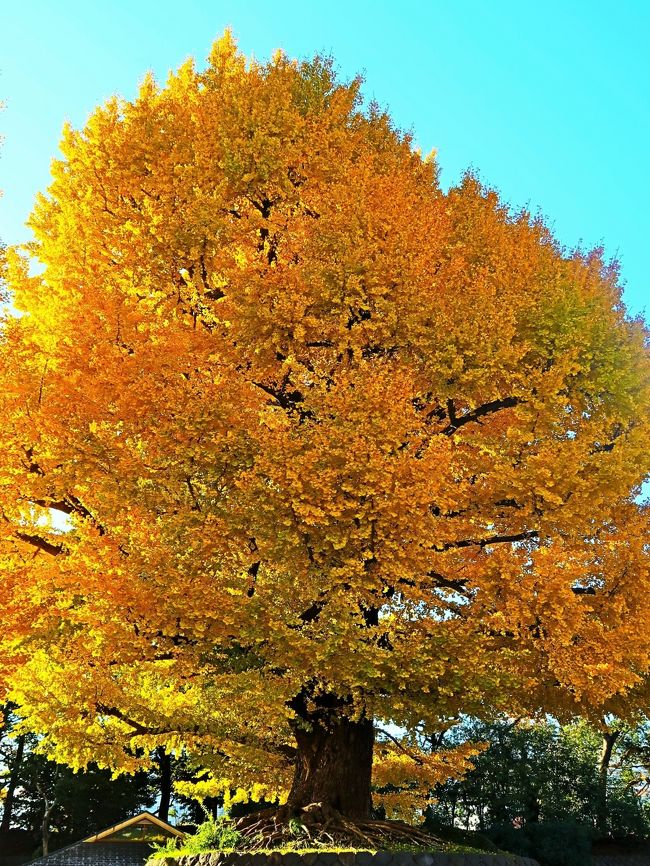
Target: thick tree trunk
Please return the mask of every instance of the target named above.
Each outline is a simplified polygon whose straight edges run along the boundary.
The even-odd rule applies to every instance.
[[[374,731],[372,720],[365,717],[355,721],[345,715],[347,701],[331,696],[320,696],[311,712],[307,710],[308,697],[303,693],[291,703],[298,716],[294,728],[297,751],[295,774],[288,802],[289,808],[298,809],[315,802],[333,808],[348,818],[369,818],[371,811],[371,780]]]

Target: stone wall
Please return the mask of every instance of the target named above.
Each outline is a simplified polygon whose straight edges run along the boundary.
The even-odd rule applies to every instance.
[[[149,860],[148,866],[539,866],[535,860],[518,856],[486,853],[476,853],[376,852],[309,853],[287,852],[226,854],[221,851],[210,854],[187,855],[176,858],[166,857]]]
[[[650,866],[650,853],[621,853],[617,854],[594,854],[592,857],[592,866]]]

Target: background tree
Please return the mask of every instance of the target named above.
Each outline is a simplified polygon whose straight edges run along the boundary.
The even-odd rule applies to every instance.
[[[438,730],[462,712],[483,716],[558,708],[567,715],[589,711],[638,684],[648,665],[647,513],[633,501],[649,468],[650,385],[645,329],[625,315],[615,269],[595,253],[563,252],[540,221],[510,211],[472,177],[443,195],[434,168],[378,109],[360,109],[359,82],[338,83],[328,61],[294,62],[279,54],[267,65],[245,61],[228,34],[215,45],[204,73],[187,63],[161,89],[148,77],[134,103],[111,99],[80,132],[66,128],[51,187],[35,206],[28,254],[43,265],[37,276],[17,250],[9,251],[8,286],[23,317],[6,321],[2,334],[1,600],[6,627],[0,662],[8,693],[52,751],[76,767],[91,762],[134,770],[157,748],[186,749],[205,772],[203,794],[242,788],[257,797],[288,799],[287,815],[315,802],[363,824],[368,834],[375,719]],[[445,776],[432,764],[429,784]],[[377,753],[396,763],[384,744]]]
[[[489,744],[474,760],[474,768],[462,779],[451,780],[435,789],[429,819],[434,827],[437,821],[449,825],[458,824],[486,831],[501,825],[520,826],[530,823],[554,823],[570,821],[589,827],[594,837],[645,836],[650,828],[650,816],[644,800],[639,798],[628,758],[622,752],[615,757],[615,765],[607,779],[606,793],[602,788],[601,773],[602,740],[600,731],[582,722],[560,727],[556,722],[505,721],[486,724],[474,720],[465,722],[448,735],[452,742],[474,741]]]
[[[7,793],[2,802],[2,817],[0,823],[0,848],[5,849],[13,836],[18,836],[22,854],[47,853],[48,849],[57,848],[88,836],[143,810],[152,808],[160,796],[159,779],[155,773],[148,774],[143,772],[113,779],[110,771],[91,765],[84,771],[76,772],[64,765],[53,762],[37,751],[38,741],[35,735],[15,732],[14,738],[3,740],[0,755],[0,777]],[[6,714],[7,728],[10,733],[18,721],[9,706]]]
[[[168,754],[159,749],[152,757],[150,770],[112,779],[111,772],[91,764],[85,770],[76,772],[66,766],[50,760],[39,751],[39,740],[35,735],[22,732],[13,706],[7,705],[4,712],[4,724],[0,741],[0,787],[4,793],[0,806],[0,849],[5,849],[11,840],[26,857],[49,847],[58,848],[97,832],[145,809],[153,811],[166,822],[174,811],[196,823],[204,817],[197,804],[173,793],[173,781],[186,781],[195,777],[195,772],[183,755],[177,756]]]
[[[157,791],[145,772],[112,780],[110,771],[91,766],[84,772],[74,773],[64,765],[57,764],[32,751],[27,757],[21,776],[21,794],[15,816],[15,826],[30,830],[41,843],[43,853],[48,844],[54,849],[86,837],[145,809],[154,807]]]
[[[2,707],[0,734],[0,789],[2,793],[2,817],[0,821],[0,834],[5,834],[10,830],[14,808],[16,789],[18,785],[24,756],[26,735],[21,733],[14,741],[10,739],[14,721],[13,715],[14,707],[8,703]]]

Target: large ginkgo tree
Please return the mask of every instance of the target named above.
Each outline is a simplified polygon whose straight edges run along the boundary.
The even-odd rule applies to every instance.
[[[445,194],[434,167],[381,111],[362,108],[358,81],[339,83],[327,61],[295,62],[278,53],[268,65],[245,60],[228,34],[216,43],[204,72],[187,63],[160,88],[148,77],[134,102],[114,99],[95,111],[82,131],[66,130],[50,186],[30,216],[35,241],[24,250],[7,250],[6,288],[19,315],[6,315],[0,335],[0,600],[2,619],[0,670],[4,689],[50,752],[77,766],[91,761],[131,771],[157,746],[192,754],[206,791],[241,789],[269,799],[289,797],[286,815],[315,802],[360,822],[370,814],[373,752],[378,756],[375,781],[387,791],[392,778],[423,775],[427,761],[400,742],[396,730],[439,730],[461,714],[531,713],[588,714],[640,687],[650,662],[650,580],[647,563],[647,514],[636,498],[650,466],[650,366],[644,327],[625,313],[615,269],[597,253],[565,252],[539,220],[511,211],[471,176]],[[375,726],[389,730],[376,748]]]

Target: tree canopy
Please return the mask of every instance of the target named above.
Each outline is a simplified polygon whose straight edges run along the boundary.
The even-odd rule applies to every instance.
[[[639,755],[635,753],[636,742],[643,742],[644,729],[629,731],[616,752],[616,766],[603,776],[601,765],[602,737],[598,731],[582,721],[560,726],[547,720],[533,723],[526,719],[485,723],[468,720],[448,734],[452,739],[460,742],[470,739],[490,745],[474,761],[474,768],[462,779],[450,780],[435,790],[428,820],[453,825],[454,821],[470,826],[473,822],[483,832],[493,827],[511,828],[537,822],[553,824],[570,821],[583,824],[600,837],[648,836],[647,798],[638,796],[643,789],[643,773],[638,770]]]
[[[359,81],[339,82],[328,60],[292,61],[279,52],[267,65],[245,60],[228,34],[215,44],[204,72],[187,63],[161,87],[147,76],[134,102],[114,98],[95,111],[82,131],[66,128],[48,191],[39,197],[30,220],[35,240],[24,250],[7,250],[7,288],[21,316],[4,318],[1,336],[0,595],[3,619],[0,672],[4,689],[51,752],[79,767],[90,761],[133,771],[155,747],[186,748],[207,771],[205,789],[241,787],[268,798],[291,791],[298,804],[321,797],[350,815],[368,813],[374,720],[438,730],[463,712],[479,716],[551,709],[560,716],[588,715],[641,683],[649,665],[648,511],[635,501],[650,464],[650,373],[645,326],[625,313],[616,268],[594,252],[564,251],[540,219],[512,211],[471,175],[446,193],[439,188],[434,158],[424,158],[380,109],[362,107]],[[382,765],[402,774],[410,756],[384,742]],[[346,799],[340,792],[351,753],[359,786]],[[339,768],[325,758],[328,743],[338,743]]]

